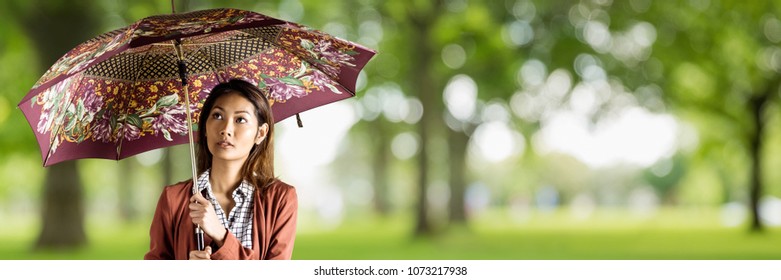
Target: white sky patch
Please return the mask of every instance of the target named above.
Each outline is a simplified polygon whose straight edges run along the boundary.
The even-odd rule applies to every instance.
[[[325,165],[334,160],[338,146],[351,126],[357,122],[354,110],[347,102],[337,102],[301,113],[303,127],[299,128],[293,116],[277,124],[275,144],[277,150],[275,156],[294,162],[295,167],[303,164],[315,166]]]
[[[391,150],[394,156],[399,159],[402,160],[410,159],[418,153],[419,147],[419,141],[416,134],[409,132],[404,132],[399,134],[394,137],[391,143]]]
[[[448,110],[455,118],[461,121],[467,121],[475,114],[476,108],[478,88],[473,79],[466,75],[460,74],[453,77],[448,83],[444,91],[444,100]]]
[[[334,196],[334,193],[340,193],[338,189],[329,179],[329,169],[324,167],[335,160],[339,146],[349,130],[359,119],[355,111],[354,106],[345,100],[320,107],[301,113],[303,127],[299,128],[294,117],[282,121],[276,124],[274,141],[275,147],[276,174],[282,180],[294,186],[299,189],[299,202],[301,206],[306,207],[313,206],[318,208],[318,212],[326,211],[331,216],[336,215],[331,212],[335,209],[342,209],[340,205],[332,206],[327,209],[320,209],[324,205],[318,202],[317,197]]]
[[[590,125],[588,119],[583,115],[569,111],[562,111],[555,113],[547,120],[543,122],[542,128],[535,137],[535,146],[539,148],[541,152],[560,152],[569,154],[593,167],[601,167],[624,163],[634,164],[644,167],[650,166],[660,159],[671,155],[675,150],[678,125],[672,116],[664,114],[653,114],[640,107],[628,107],[614,116],[601,121],[589,129]]]
[[[489,162],[499,162],[507,159],[515,155],[522,154],[524,150],[525,146],[524,138],[521,134],[509,127],[506,123],[499,121],[489,121],[477,127],[472,138],[470,147],[473,151]]]

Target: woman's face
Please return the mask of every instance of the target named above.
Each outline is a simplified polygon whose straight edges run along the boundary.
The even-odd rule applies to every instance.
[[[217,98],[210,112],[206,122],[206,137],[209,150],[213,156],[213,162],[223,161],[230,162],[237,161],[243,163],[247,158],[253,146],[260,143],[264,140],[268,130],[268,124],[259,124],[255,108],[249,100],[236,92],[229,92]]]

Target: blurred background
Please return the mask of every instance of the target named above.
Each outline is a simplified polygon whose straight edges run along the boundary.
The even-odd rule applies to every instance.
[[[276,124],[276,175],[297,188],[300,204],[295,259],[781,259],[781,59],[781,1],[693,0],[671,1],[633,0],[532,1],[524,0],[357,0],[179,1],[175,3],[177,12],[226,7],[250,10],[318,29],[379,51],[359,76],[357,97],[302,113],[302,129],[291,119]],[[53,62],[82,41],[151,15],[171,13],[171,1],[81,1],[4,0],[0,6],[0,190],[0,259],[141,259],[148,248],[148,229],[159,194],[164,185],[190,179],[190,163],[186,145],[149,152],[119,161],[91,159],[66,162],[45,168],[30,126],[16,105]]]

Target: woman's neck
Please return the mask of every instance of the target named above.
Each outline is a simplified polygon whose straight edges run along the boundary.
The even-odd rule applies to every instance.
[[[242,164],[238,164],[222,162],[217,162],[213,161],[210,173],[210,178],[209,178],[213,193],[229,194],[238,186],[242,179],[241,174],[241,170]]]

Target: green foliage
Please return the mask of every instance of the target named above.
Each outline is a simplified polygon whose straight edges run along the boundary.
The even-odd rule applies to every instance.
[[[643,179],[650,184],[656,191],[658,193],[664,204],[674,204],[675,196],[674,190],[678,187],[681,180],[686,174],[687,168],[690,165],[684,155],[680,154],[676,154],[671,158],[664,159],[658,162],[643,172]]]
[[[37,145],[31,129],[17,105],[21,99],[30,89],[37,78],[38,73],[38,60],[29,46],[29,42],[17,23],[4,16],[7,10],[3,9],[0,19],[0,37],[4,38],[3,43],[0,47],[0,65],[4,66],[5,71],[0,71],[0,135],[4,135],[0,139],[0,161],[7,160],[7,156],[17,153],[32,153],[37,151]]]
[[[718,171],[706,165],[701,165],[699,166],[695,166],[688,172],[686,177],[684,178],[678,191],[678,197],[688,205],[701,206],[712,205],[724,202],[726,199],[722,196],[726,194],[712,191],[713,188],[720,189],[727,188],[723,185],[727,182],[719,181]]]
[[[715,95],[718,87],[715,79],[697,64],[691,63],[682,63],[674,68],[671,78],[671,86],[675,92],[683,96],[680,98],[686,100],[691,100],[691,102],[706,102]]]

